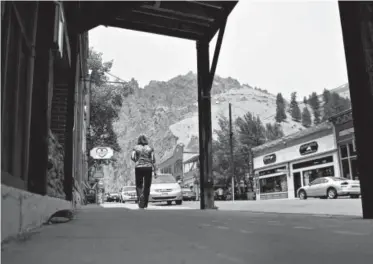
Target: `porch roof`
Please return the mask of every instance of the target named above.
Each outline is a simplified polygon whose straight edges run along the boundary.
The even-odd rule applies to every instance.
[[[110,1],[90,2],[82,1],[80,4],[81,17],[84,17],[80,24],[80,31],[86,31],[100,25],[109,26],[175,37],[192,40],[205,40],[210,41],[214,36],[232,11],[238,1]]]

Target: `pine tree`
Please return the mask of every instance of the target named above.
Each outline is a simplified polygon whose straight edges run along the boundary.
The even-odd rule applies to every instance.
[[[294,121],[299,122],[301,121],[301,112],[298,103],[296,99],[297,97],[297,93],[295,92],[294,91],[291,95],[290,110],[292,118]]]
[[[303,103],[306,104],[308,103],[307,98],[308,97],[304,96]]]
[[[308,128],[309,127],[312,125],[311,114],[308,109],[308,107],[304,107],[302,113],[302,124],[303,126]]]
[[[276,122],[280,123],[284,121],[287,117],[285,111],[285,102],[281,93],[279,93],[277,94],[276,103],[276,117],[275,115]]]
[[[309,102],[310,105],[313,110],[314,118],[314,124],[316,125],[320,123],[321,121],[320,100],[319,102],[318,95],[314,92],[313,92],[310,97]]]

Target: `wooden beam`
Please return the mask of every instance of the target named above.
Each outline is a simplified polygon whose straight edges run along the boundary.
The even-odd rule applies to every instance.
[[[30,137],[29,165],[28,178],[28,187],[29,191],[43,195],[45,195],[47,190],[47,174],[48,152],[48,137],[49,133],[47,112],[48,100],[48,90],[50,74],[53,69],[50,68],[49,62],[50,51],[53,41],[54,2],[39,2],[39,20],[37,25],[36,50],[35,70],[32,97],[32,103]]]
[[[197,44],[197,60],[198,82],[198,101],[199,123],[199,145],[200,153],[199,157],[200,165],[200,186],[201,194],[200,209],[214,209],[214,196],[212,170],[212,135],[211,112],[211,94],[210,77],[209,54],[209,46],[208,42],[198,41]]]
[[[151,11],[146,9],[134,8],[131,12],[136,15],[139,14],[145,15],[153,17],[157,17],[175,21],[182,23],[192,24],[197,25],[203,27],[210,27],[210,25],[209,21],[203,20],[187,17],[171,12],[164,12],[156,10],[151,10]]]
[[[200,39],[203,35],[197,32],[192,32],[187,30],[169,29],[171,28],[155,25],[149,25],[141,21],[124,21],[118,22],[120,21],[116,22],[113,22],[106,25],[108,26],[117,27],[132,30],[141,31],[149,33],[164,35],[172,37],[176,37],[185,39],[194,40]]]
[[[32,101],[33,89],[35,65],[35,50],[37,31],[38,26],[39,2],[35,2],[35,6],[32,23],[31,38],[32,49],[29,55],[28,61],[27,84],[25,114],[25,133],[24,138],[25,138],[24,160],[23,173],[26,184],[28,184],[28,177],[30,153],[29,154],[30,146],[30,133],[31,125]]]
[[[147,24],[152,25],[156,25],[176,29],[187,30],[193,32],[203,32],[209,29],[210,25],[207,23],[202,23],[194,22],[194,20],[180,19],[162,15],[155,14],[151,14],[149,11],[145,13],[141,11],[133,10],[129,15],[125,16],[119,16],[115,19],[118,21],[140,21]]]
[[[227,20],[225,19],[219,31],[218,39],[217,40],[215,49],[212,63],[210,71],[210,86],[211,88],[214,78],[218,61],[221,48],[221,46],[225,30]]]
[[[79,71],[79,62],[78,35],[76,31],[72,31],[70,35],[71,47],[71,67],[68,72],[69,85],[67,107],[67,114],[65,136],[65,144],[64,173],[65,176],[64,181],[64,188],[67,200],[73,201],[74,174],[73,162],[74,154],[74,129],[75,107],[75,93],[78,85]]]
[[[363,218],[368,219],[373,219],[373,177],[371,177],[371,169],[373,142],[372,138],[373,132],[373,41],[372,37],[373,33],[373,6],[371,2],[349,2],[339,1],[339,7],[345,51],[347,64],[347,68],[352,106],[353,120],[356,138],[359,175],[361,189]]]

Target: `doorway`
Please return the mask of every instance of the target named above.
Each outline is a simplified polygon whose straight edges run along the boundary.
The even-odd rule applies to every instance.
[[[301,181],[301,174],[300,172],[296,172],[294,173],[293,173],[294,189],[294,193],[295,197],[298,197],[297,190],[302,186]]]

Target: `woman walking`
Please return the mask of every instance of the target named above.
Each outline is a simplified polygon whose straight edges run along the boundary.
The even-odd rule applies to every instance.
[[[135,168],[135,173],[136,189],[138,200],[138,204],[139,208],[147,208],[149,199],[150,189],[152,178],[152,173],[154,169],[154,176],[156,179],[156,175],[155,158],[154,149],[148,145],[148,140],[144,135],[140,135],[138,139],[138,144],[134,148],[132,152],[131,159],[136,163]]]

